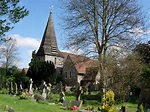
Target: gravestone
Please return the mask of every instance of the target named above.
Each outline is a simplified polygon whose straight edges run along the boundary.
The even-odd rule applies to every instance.
[[[13,84],[14,83],[10,82],[9,93],[12,94],[13,92]]]
[[[122,106],[121,108],[121,112],[128,112],[128,110],[126,106]]]
[[[17,87],[17,83],[14,83],[13,91],[14,89],[13,93],[14,91],[14,94],[17,94],[18,90]]]
[[[22,82],[20,82],[19,88],[20,86],[20,91],[24,90],[23,89],[22,86]]]
[[[74,90],[76,93],[76,100],[80,100],[82,89],[82,88],[79,83],[78,81],[75,86],[75,90]]]
[[[42,96],[44,99],[45,101],[46,97],[46,88],[47,86],[45,81],[44,80],[43,85]]]
[[[150,109],[148,109],[147,112],[150,112]]]
[[[60,99],[59,100],[62,104],[65,99],[64,97],[65,95],[65,94],[62,90],[60,93]]]
[[[29,95],[33,95],[33,91],[32,87],[33,83],[32,79],[30,79],[30,83],[29,90]]]
[[[79,107],[77,108],[80,109],[82,105],[83,101],[80,101],[76,100],[71,102],[71,107],[75,106]]]
[[[21,95],[23,90],[22,83],[23,82],[20,82],[19,87],[19,94]]]
[[[8,111],[9,112],[15,112],[11,106]]]
[[[51,95],[51,88],[53,86],[49,83],[48,82],[47,89],[47,93],[46,91],[47,95],[48,100],[49,99]]]
[[[60,93],[63,89],[61,88],[63,88],[61,80],[59,83],[57,83],[54,89],[54,93]]]
[[[69,104],[68,100],[63,100],[63,105],[64,107],[68,106],[68,102]]]

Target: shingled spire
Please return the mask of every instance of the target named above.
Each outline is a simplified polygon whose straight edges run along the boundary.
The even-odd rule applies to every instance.
[[[52,56],[63,57],[58,48],[57,45],[56,37],[55,32],[54,25],[52,17],[52,11],[50,11],[50,14],[46,27],[42,40],[41,44],[37,53],[37,56],[41,56],[39,57],[43,56],[42,57],[46,55]]]

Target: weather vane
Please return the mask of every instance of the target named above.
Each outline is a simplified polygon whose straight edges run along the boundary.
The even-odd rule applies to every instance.
[[[52,12],[53,6],[50,7],[50,12]]]

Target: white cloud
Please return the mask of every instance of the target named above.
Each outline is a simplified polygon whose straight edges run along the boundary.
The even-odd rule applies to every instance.
[[[40,43],[39,41],[34,38],[30,37],[23,37],[17,34],[14,34],[9,37],[11,37],[15,39],[16,39],[17,43],[16,47],[17,45],[17,47],[28,48],[33,48],[37,49],[39,47]]]
[[[135,36],[140,37],[144,35],[150,35],[150,28],[144,30],[143,27],[137,27],[137,28],[130,30]]]
[[[18,47],[19,55],[20,59],[17,65],[19,68],[28,67],[28,65],[32,57],[32,51],[34,50],[38,50],[38,48],[40,45],[40,41],[39,41],[32,37],[23,37],[18,34],[15,34],[8,36],[16,40],[16,47]]]

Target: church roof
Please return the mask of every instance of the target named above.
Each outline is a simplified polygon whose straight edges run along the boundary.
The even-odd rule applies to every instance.
[[[59,50],[57,46],[57,44],[55,32],[54,25],[52,17],[52,12],[51,10],[50,14],[47,24],[45,30],[42,40],[41,44],[38,51],[37,52],[37,56],[42,56],[47,55],[54,56],[63,57],[63,56]]]
[[[96,67],[98,62],[97,60],[93,60],[87,57],[83,56],[70,53],[65,52],[61,52],[64,57],[64,60],[66,60],[68,56],[69,56],[69,57],[73,63],[73,67],[74,65],[76,69],[79,74],[86,74],[86,69],[90,67]]]

